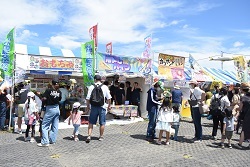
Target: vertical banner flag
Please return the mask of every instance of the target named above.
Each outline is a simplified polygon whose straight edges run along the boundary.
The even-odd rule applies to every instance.
[[[108,43],[106,45],[106,53],[110,55],[112,55],[112,42]]]
[[[236,69],[237,75],[236,73],[237,80],[239,80],[241,82],[247,82],[247,72],[246,67],[247,63],[244,57],[245,56],[237,56],[233,58],[234,60],[234,65]]]
[[[89,29],[89,33],[91,40],[94,40],[95,50],[97,49],[98,43],[98,32],[97,25],[94,26]]]
[[[95,49],[94,42],[93,40],[89,42],[87,42],[81,46],[82,58],[82,69],[84,82],[85,86],[90,86],[94,81],[94,63],[95,65],[94,57]]]
[[[144,39],[145,45],[143,53],[143,57],[146,58],[150,58],[151,57],[151,53],[152,41],[152,35],[150,35],[145,38]]]
[[[10,86],[12,85],[13,72],[14,68],[14,27],[7,35],[6,39],[5,40],[0,46],[0,54],[1,52],[0,59],[0,66],[1,72],[2,70],[4,74],[1,74],[1,76],[4,76],[4,82]]]
[[[191,72],[191,78],[198,81],[211,81],[214,79],[211,76],[206,73],[203,69],[197,62],[191,54],[189,54],[189,59],[188,61],[190,66]]]

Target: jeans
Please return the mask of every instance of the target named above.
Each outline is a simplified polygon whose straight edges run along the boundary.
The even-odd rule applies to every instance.
[[[177,141],[179,139],[177,139],[179,128],[180,125],[172,125],[172,128],[175,129],[174,140]]]
[[[60,114],[59,105],[49,105],[47,106],[46,107],[46,111],[44,115],[44,117],[42,123],[42,138],[41,143],[44,144],[55,143],[57,138],[58,129],[59,119]],[[50,133],[49,131],[50,125],[51,125]],[[48,137],[48,132],[49,132],[49,136]]]
[[[201,119],[201,115],[199,111],[199,107],[191,107],[192,113],[191,111],[192,115],[192,116],[195,128],[195,138],[198,140],[202,140],[202,132]]]
[[[80,124],[73,124],[74,128],[73,134],[77,136],[79,134],[79,130]]]
[[[151,111],[148,111],[149,122],[148,125],[146,138],[150,139],[154,139],[156,136],[155,131],[156,133],[155,129],[156,125],[157,113],[157,107],[155,106],[154,105],[151,109]]]
[[[4,129],[6,117],[6,112],[7,108],[6,107],[6,103],[4,102],[0,102],[0,130]]]

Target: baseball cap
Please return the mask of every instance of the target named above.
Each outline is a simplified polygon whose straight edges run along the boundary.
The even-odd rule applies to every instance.
[[[56,85],[60,83],[56,80],[52,80],[52,85]]]
[[[101,80],[101,76],[99,75],[95,75],[94,78],[96,80]]]
[[[73,108],[78,108],[82,105],[78,102],[75,102],[73,105]]]

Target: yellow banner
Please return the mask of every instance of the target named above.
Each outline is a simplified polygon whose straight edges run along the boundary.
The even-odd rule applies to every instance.
[[[244,57],[245,56],[237,56],[235,57],[234,58],[234,65],[236,69],[236,75],[237,79],[241,82],[247,82],[247,71],[246,69],[247,63]]]

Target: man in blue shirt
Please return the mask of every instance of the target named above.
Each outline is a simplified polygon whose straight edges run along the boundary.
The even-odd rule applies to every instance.
[[[182,91],[181,91],[179,86],[177,84],[176,86],[175,84],[174,89],[172,92],[172,106],[176,106],[179,110],[179,112],[181,112],[182,102],[183,96]]]

